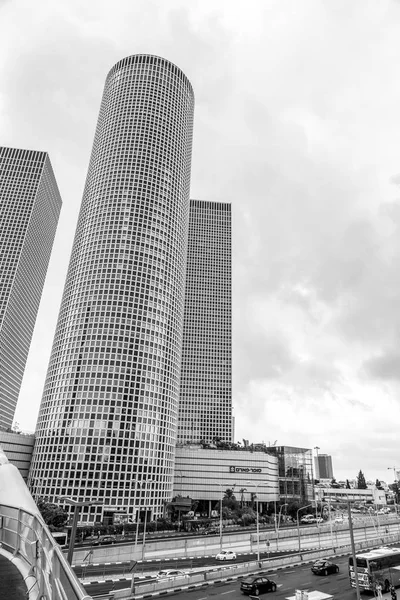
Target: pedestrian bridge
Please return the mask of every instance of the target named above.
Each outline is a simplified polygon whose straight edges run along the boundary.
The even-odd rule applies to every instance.
[[[17,468],[10,463],[0,447],[0,598],[6,600],[82,600],[91,600],[76,577],[43,520]]]

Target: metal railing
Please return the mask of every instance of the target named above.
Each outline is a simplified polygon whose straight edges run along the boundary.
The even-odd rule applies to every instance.
[[[30,599],[45,600],[91,600],[91,596],[87,594],[79,582],[63,554],[40,515],[36,515],[22,508],[4,504],[0,504],[0,543],[2,548],[13,555],[14,564],[18,565],[18,560],[23,562],[19,566],[21,571],[29,574],[25,578]]]

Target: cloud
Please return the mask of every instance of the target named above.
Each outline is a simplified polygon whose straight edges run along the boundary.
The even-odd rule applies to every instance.
[[[391,349],[364,362],[364,368],[370,376],[376,379],[381,379],[390,381],[393,380],[397,382],[400,381],[400,352],[396,349]]]
[[[112,65],[122,57],[138,52],[158,53],[180,66],[194,85],[196,100],[192,176],[192,197],[233,202],[233,370],[237,437],[311,447],[333,455],[336,477],[353,477],[361,467],[369,477],[383,477],[397,450],[398,391],[396,374],[399,319],[400,205],[394,185],[399,185],[400,80],[392,75],[398,70],[399,4],[308,0],[251,1],[251,10],[243,11],[241,3],[227,0],[188,3],[183,0],[117,0],[111,12],[107,1],[58,3],[37,0],[34,12],[27,0],[1,3],[0,72],[3,84],[0,99],[0,132],[3,145],[48,149],[59,182],[64,205],[16,419],[28,430],[34,427],[73,236],[105,77]]]

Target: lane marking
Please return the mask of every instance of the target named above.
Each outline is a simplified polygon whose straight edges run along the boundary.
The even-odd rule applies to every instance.
[[[236,589],[232,590],[226,591],[225,592],[221,592],[220,596],[221,595],[223,595],[231,593],[235,593],[236,591]]]

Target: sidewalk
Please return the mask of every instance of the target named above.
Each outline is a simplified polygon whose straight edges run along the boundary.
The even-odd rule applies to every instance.
[[[27,589],[22,575],[14,564],[4,556],[0,555],[0,598],[6,600],[26,600],[27,594]]]

